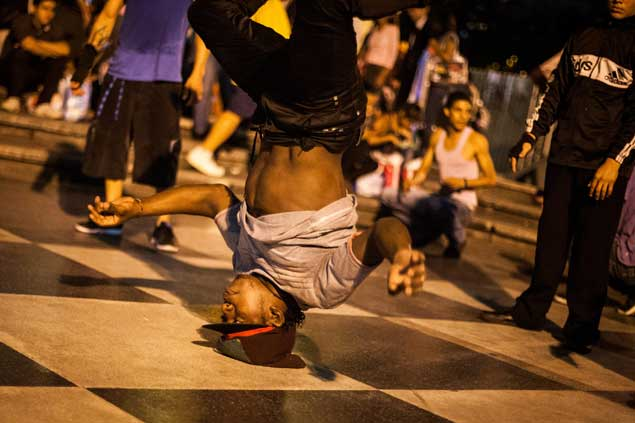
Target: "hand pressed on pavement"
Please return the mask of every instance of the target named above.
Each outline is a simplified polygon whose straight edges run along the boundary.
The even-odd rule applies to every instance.
[[[89,218],[99,226],[107,227],[120,225],[126,221],[138,216],[142,213],[143,208],[140,200],[132,197],[123,197],[111,202],[102,202],[99,196],[96,196],[93,205],[87,205],[90,212]]]
[[[412,296],[414,292],[421,289],[425,280],[426,271],[425,270],[425,257],[423,253],[417,250],[412,250],[408,248],[399,250],[391,261],[391,265],[388,278],[388,290],[391,295],[395,295],[402,291],[408,296]]]
[[[620,163],[610,158],[608,158],[597,170],[592,181],[588,185],[589,189],[589,196],[598,200],[603,200],[611,196],[614,185],[619,175]]]

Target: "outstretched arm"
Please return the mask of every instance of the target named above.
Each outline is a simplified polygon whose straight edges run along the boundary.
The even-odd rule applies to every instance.
[[[388,290],[390,294],[396,294],[403,290],[407,296],[411,296],[416,290],[422,287],[425,277],[424,254],[411,248],[411,239],[407,229],[398,219],[390,217],[380,219],[369,229],[353,240],[353,252],[366,266],[375,266],[387,258],[391,263],[388,279]]]
[[[198,185],[184,186],[167,190],[142,200],[137,198],[124,197],[112,202],[103,202],[97,196],[93,205],[88,206],[90,219],[101,226],[117,226],[133,218],[145,216],[156,216],[172,214],[187,214],[214,217],[221,211],[226,209],[238,201],[236,197],[228,187],[218,184],[213,185]]]

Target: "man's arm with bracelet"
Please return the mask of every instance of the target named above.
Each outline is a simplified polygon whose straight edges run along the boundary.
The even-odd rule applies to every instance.
[[[91,30],[89,39],[82,52],[77,63],[76,70],[72,77],[71,86],[75,94],[81,94],[78,90],[88,75],[100,50],[104,48],[111,35],[119,13],[124,4],[124,0],[108,0],[102,11],[98,16]]]
[[[173,188],[144,199],[129,197],[123,197],[111,202],[102,202],[99,196],[95,198],[94,204],[88,206],[90,219],[99,225],[104,227],[120,225],[131,219],[144,216],[157,216],[173,214],[184,214],[214,217],[221,211],[235,204],[238,200],[230,189],[224,185],[216,184],[214,185],[196,185]]]

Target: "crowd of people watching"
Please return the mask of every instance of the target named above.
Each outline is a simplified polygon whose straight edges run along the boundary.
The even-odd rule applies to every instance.
[[[378,217],[392,214],[408,225],[416,246],[423,246],[444,235],[445,257],[459,258],[466,242],[466,229],[478,202],[475,189],[495,185],[496,177],[486,135],[490,116],[475,85],[471,83],[468,62],[461,52],[456,20],[449,11],[428,6],[371,22],[356,21],[358,64],[368,99],[366,126],[360,141],[343,155],[343,171],[353,192],[381,198],[382,208]],[[0,109],[13,113],[25,111],[41,117],[72,120],[87,119],[101,114],[99,93],[120,87],[109,75],[110,59],[118,45],[119,28],[127,10],[123,3],[112,18],[113,22],[91,74],[79,89],[71,83],[82,48],[95,34],[95,23],[109,2],[105,0],[6,0],[0,8],[0,28],[8,30],[0,55],[0,84],[6,91]],[[190,56],[200,59],[188,69],[186,51],[181,81],[187,81],[184,102],[189,99],[194,123],[193,137],[204,141],[185,158],[193,168],[210,177],[222,177],[226,171],[215,159],[215,153],[241,126],[248,123],[257,108],[252,99],[226,76],[212,55],[201,63],[201,49],[206,49],[190,30],[182,35],[190,38]],[[612,256],[611,269],[613,277],[634,279],[635,260],[625,253],[635,251],[635,223],[627,216],[622,221]],[[294,0],[271,0],[253,18],[287,38],[293,25]],[[156,222],[169,227],[168,241],[163,243],[164,251],[176,251],[175,240],[166,217]],[[632,177],[625,210],[633,210],[635,182]],[[155,184],[159,190],[174,184],[175,170],[169,181]],[[440,190],[425,182],[438,173]],[[635,294],[626,307],[628,314],[635,314]],[[122,53],[115,57],[116,73],[122,70]],[[118,184],[110,199],[121,195],[122,187]],[[86,221],[81,231],[98,230]]]

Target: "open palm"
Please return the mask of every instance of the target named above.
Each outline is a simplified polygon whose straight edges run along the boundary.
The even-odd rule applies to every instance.
[[[131,197],[123,197],[111,202],[102,202],[100,197],[96,196],[93,205],[88,205],[89,213],[90,211],[89,218],[98,225],[104,227],[117,226],[138,215],[140,206],[139,204],[139,200]]]
[[[426,274],[425,265],[425,257],[423,253],[417,250],[403,249],[398,251],[393,260],[389,271],[388,282],[388,290],[390,294],[395,295],[402,291],[408,296],[412,296],[415,291],[422,289]]]

